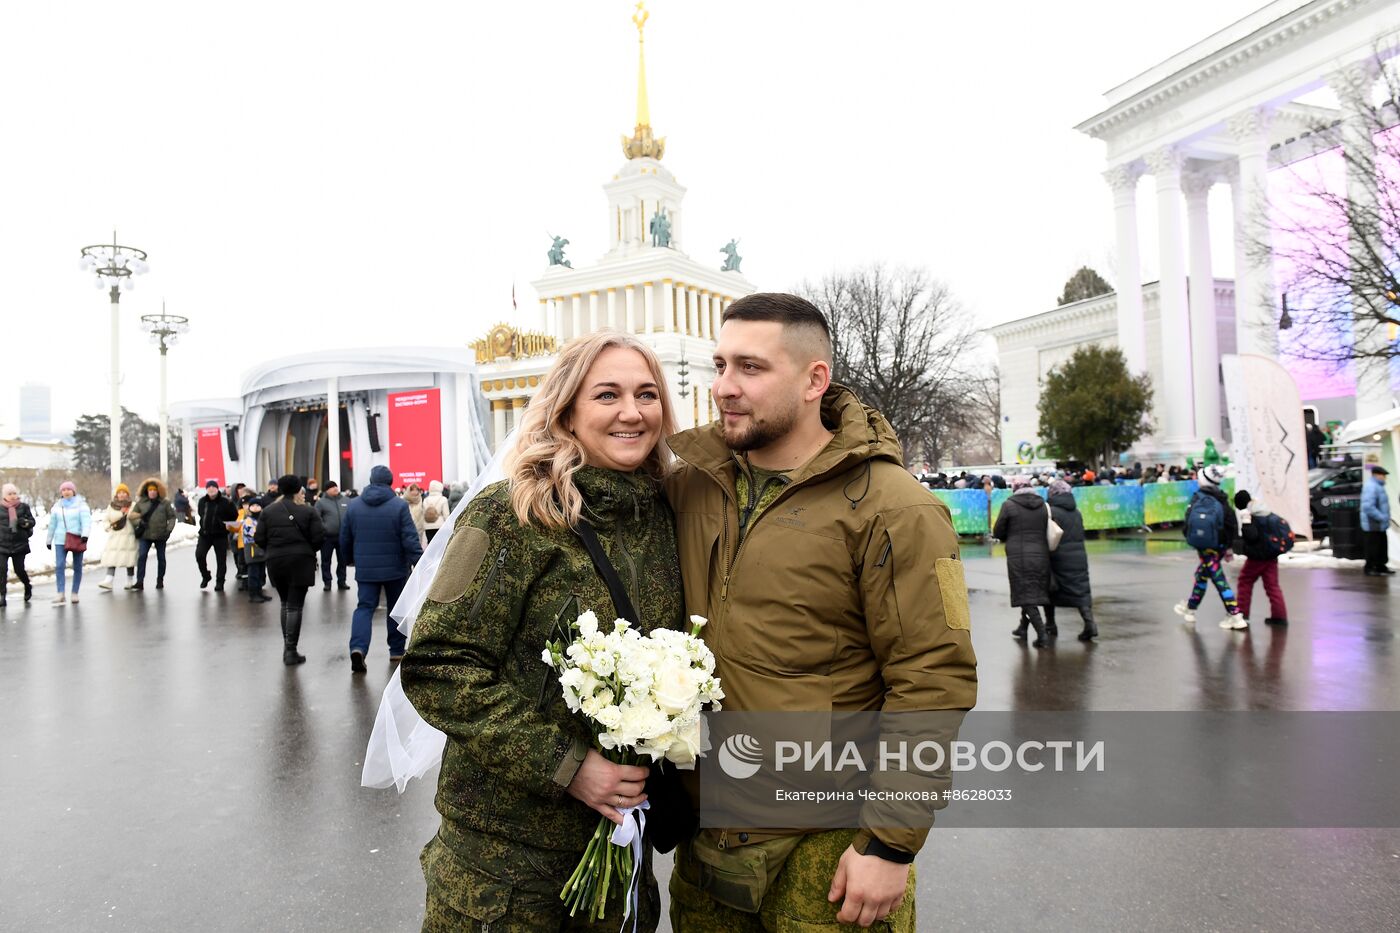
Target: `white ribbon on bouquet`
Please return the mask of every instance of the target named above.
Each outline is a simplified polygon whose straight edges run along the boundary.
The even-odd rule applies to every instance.
[[[645,811],[651,808],[649,801],[644,800],[637,806],[619,810],[624,821],[616,827],[610,838],[611,843],[620,846],[631,846],[633,858],[632,874],[628,884],[627,905],[624,912],[623,924],[621,929],[625,930],[628,917],[632,919],[634,933],[637,929],[639,909],[639,879],[642,872],[644,852],[644,837],[646,822]]]

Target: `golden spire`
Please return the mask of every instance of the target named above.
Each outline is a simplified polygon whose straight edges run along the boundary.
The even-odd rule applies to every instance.
[[[644,0],[636,4],[636,10],[631,19],[638,29],[639,49],[639,70],[636,124],[640,126],[649,126],[649,111],[646,84],[644,45],[644,28],[650,14],[644,8]]]
[[[644,157],[659,159],[664,155],[665,138],[657,139],[653,136],[649,120],[649,108],[646,84],[644,41],[644,28],[650,13],[644,9],[644,0],[638,0],[632,20],[638,31],[639,49],[639,67],[636,126],[632,137],[622,136],[623,150],[628,159]]]

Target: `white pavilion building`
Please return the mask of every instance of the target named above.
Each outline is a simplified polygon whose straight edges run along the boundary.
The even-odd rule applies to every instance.
[[[666,139],[656,137],[650,124],[643,42],[644,14],[639,20],[639,69],[636,124],[632,136],[621,137],[626,162],[604,186],[609,249],[595,264],[577,269],[556,262],[531,284],[539,296],[538,325],[544,333],[524,333],[501,323],[475,345],[480,381],[492,409],[492,448],[514,427],[540,379],[553,362],[558,344],[606,327],[638,335],[653,348],[662,362],[677,409],[677,427],[686,428],[712,421],[715,415],[710,389],[715,374],[712,359],[721,313],[730,303],[755,291],[739,271],[699,262],[685,253],[685,189],[662,162]],[[669,224],[669,242],[653,233],[654,221],[663,216]]]
[[[1225,436],[1219,356],[1232,352],[1278,356],[1277,326],[1281,315],[1271,263],[1246,245],[1268,240],[1269,230],[1254,226],[1265,212],[1269,172],[1317,155],[1327,144],[1314,132],[1320,127],[1363,126],[1363,106],[1376,84],[1378,58],[1395,53],[1394,37],[1400,33],[1400,5],[1382,0],[1277,0],[1107,92],[1104,108],[1075,128],[1107,144],[1106,180],[1113,192],[1117,292],[989,329],[998,344],[1003,380],[1003,460],[1015,463],[1017,447],[1039,447],[1036,401],[1042,376],[1081,344],[1094,342],[1121,347],[1131,371],[1152,374],[1157,432],[1134,451],[1142,459],[1176,459],[1201,450],[1205,439]],[[1308,379],[1298,378],[1305,402],[1324,420],[1372,420],[1397,407],[1389,371],[1384,363],[1356,363],[1352,392],[1310,397]],[[1211,266],[1209,192],[1217,183],[1230,186],[1236,275],[1234,281],[1216,279]],[[1137,205],[1144,196],[1156,201],[1159,282],[1142,284]]]

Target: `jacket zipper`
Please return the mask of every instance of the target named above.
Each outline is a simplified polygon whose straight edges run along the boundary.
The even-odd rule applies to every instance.
[[[892,542],[887,538],[886,544],[881,556],[877,562],[876,567],[880,568],[884,567],[892,551]]]
[[[502,547],[495,563],[489,572],[485,582],[469,614],[469,620],[476,621],[483,606],[486,597],[489,593],[492,583],[496,581],[498,573],[504,565],[508,548]],[[504,585],[502,580],[502,590]]]
[[[736,549],[732,560],[728,560],[723,576],[721,600],[726,601],[733,568],[737,563],[737,559],[754,530],[753,526],[760,517],[750,519],[751,525],[747,527]],[[795,488],[800,487],[803,481],[787,484],[762,514],[771,514],[774,508]],[[726,554],[728,549],[728,513],[727,505],[724,514],[724,543]],[[733,501],[737,512],[738,504],[736,500],[731,499],[729,491],[722,482],[718,483],[727,502]],[[752,483],[750,483],[750,493],[752,496]]]

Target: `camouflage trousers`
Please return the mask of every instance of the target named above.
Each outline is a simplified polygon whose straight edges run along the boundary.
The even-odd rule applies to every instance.
[[[848,829],[809,834],[795,847],[766,893],[758,914],[746,913],[717,902],[701,889],[700,866],[687,843],[678,847],[669,889],[671,895],[670,918],[674,933],[830,933],[837,930],[860,930],[858,926],[839,923],[836,918],[842,904],[828,902],[828,894],[839,860],[854,839],[856,830]],[[904,898],[900,906],[884,920],[876,922],[870,929],[890,933],[914,933],[915,929],[915,871],[911,864]]]
[[[426,845],[420,858],[428,888],[422,933],[476,933],[556,931],[599,929],[614,933],[622,928],[624,908],[621,897],[616,897],[603,920],[591,923],[580,917],[570,917],[558,895],[584,853],[541,849],[487,834],[443,830]],[[639,885],[638,931],[651,933],[659,926],[660,898],[648,848]],[[446,831],[452,844],[443,840]]]

